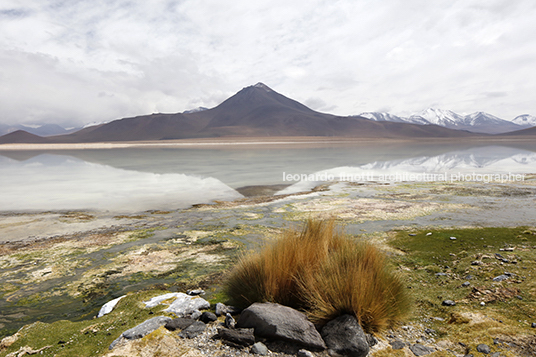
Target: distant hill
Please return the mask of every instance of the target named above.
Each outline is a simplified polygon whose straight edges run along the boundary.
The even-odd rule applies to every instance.
[[[72,129],[66,129],[56,124],[44,124],[32,125],[20,124],[14,125],[0,124],[0,136],[5,135],[18,130],[22,130],[35,135],[42,136],[49,136],[67,134],[71,133],[75,131],[80,130],[80,128]]]
[[[484,112],[477,112],[467,115],[461,115],[449,110],[430,108],[420,113],[412,115],[408,117],[400,117],[389,113],[377,112],[366,112],[359,115],[375,121],[385,121],[426,125],[433,124],[452,129],[462,130],[466,130],[471,132],[489,134],[499,134],[523,129],[531,126],[530,121],[536,118],[528,116],[518,117],[512,121],[505,120]]]
[[[29,133],[23,130],[18,130],[5,135],[0,137],[0,144],[9,143],[46,143],[51,141],[47,138],[46,138]]]
[[[121,119],[104,124],[88,127],[72,134],[46,138],[51,142],[64,143],[87,142],[132,141],[182,139],[193,138],[294,136],[335,136],[373,138],[443,137],[462,137],[474,135],[469,132],[454,130],[435,125],[422,125],[388,122],[375,122],[362,117],[343,117],[317,112],[296,101],[282,95],[261,83],[243,89],[214,108],[190,112],[171,114],[154,114]]]
[[[529,136],[531,135],[536,136],[536,127],[532,127],[530,128],[529,128],[512,132],[501,134],[501,136]]]

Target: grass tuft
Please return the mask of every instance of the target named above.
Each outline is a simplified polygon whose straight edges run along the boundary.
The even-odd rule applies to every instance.
[[[322,221],[309,220],[302,231],[288,230],[277,240],[260,251],[242,257],[226,281],[226,292],[234,305],[245,307],[254,302],[275,302],[307,311],[312,320],[319,323],[324,323],[342,314],[354,314],[366,331],[377,332],[392,325],[407,315],[410,303],[399,275],[387,264],[384,254],[371,244],[357,241],[345,235],[336,229],[334,220]]]

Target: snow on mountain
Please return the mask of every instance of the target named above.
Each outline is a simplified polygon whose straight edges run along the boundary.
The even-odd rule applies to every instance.
[[[189,110],[184,111],[183,114],[195,113],[198,112],[204,111],[209,109],[210,108],[202,107],[199,107]]]
[[[405,119],[398,116],[387,113],[381,112],[365,112],[367,113],[362,113],[358,116],[362,117],[375,121],[382,121],[401,122],[406,122],[406,120]]]
[[[536,126],[536,118],[528,115],[520,116],[512,121],[505,120],[484,112],[477,112],[467,115],[461,115],[449,110],[430,108],[420,113],[412,115],[408,117],[401,117],[387,113],[368,112],[360,114],[360,116],[377,121],[386,121],[403,122],[424,125],[437,125],[458,130],[465,130],[477,133],[494,134],[504,133],[523,129],[532,126]]]
[[[526,114],[518,116],[511,121],[514,123],[520,125],[527,128],[536,126],[536,117]]]

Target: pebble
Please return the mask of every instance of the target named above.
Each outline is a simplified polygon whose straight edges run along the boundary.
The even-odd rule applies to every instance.
[[[298,351],[297,356],[300,357],[314,357],[314,356],[311,351],[306,350],[302,349]]]
[[[450,237],[450,240],[455,240],[458,238],[454,237]]]
[[[442,303],[443,306],[454,306],[457,304],[452,300],[444,300]]]
[[[256,342],[251,348],[251,353],[257,354],[260,355],[267,355],[268,353],[269,352],[267,347],[261,342]]]
[[[491,350],[489,346],[485,344],[479,344],[477,347],[477,351],[481,353],[488,354],[492,351]]]
[[[533,322],[531,325],[532,328],[536,328],[536,322]]]
[[[428,232],[427,234],[426,232],[426,236],[428,236],[432,235],[432,232]]]
[[[481,301],[483,302],[480,302],[481,307],[482,306],[485,306],[486,305],[485,302]]]

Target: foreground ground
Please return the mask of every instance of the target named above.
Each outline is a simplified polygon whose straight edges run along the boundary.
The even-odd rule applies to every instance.
[[[27,346],[33,350],[51,346],[42,351],[43,355],[71,356],[76,355],[93,356],[106,355],[108,344],[123,331],[141,322],[158,310],[144,310],[141,301],[164,291],[180,291],[200,287],[207,291],[206,299],[216,302],[225,300],[220,288],[225,275],[243,250],[254,249],[276,237],[284,228],[298,225],[309,217],[336,217],[349,235],[377,242],[389,255],[393,265],[403,273],[416,305],[412,317],[401,326],[378,336],[381,342],[374,352],[374,356],[404,356],[409,350],[392,350],[387,342],[396,338],[408,343],[422,342],[438,349],[432,356],[463,355],[469,349],[474,353],[477,344],[485,343],[504,356],[530,355],[535,342],[535,330],[530,325],[536,321],[536,228],[536,178],[527,175],[525,182],[507,183],[400,183],[389,185],[370,183],[365,184],[337,183],[306,194],[283,197],[256,197],[240,201],[199,206],[179,211],[154,211],[125,216],[99,212],[6,213],[0,217],[1,244],[0,249],[0,327],[2,336],[10,335],[26,324],[13,341],[8,339],[0,349],[0,357]],[[166,348],[194,355],[200,348],[165,331],[161,331],[137,342],[133,349],[157,351],[166,357]],[[98,320],[91,319],[105,301],[127,294],[112,314]],[[455,300],[456,306],[442,306],[444,300]],[[501,282],[492,279],[502,275],[507,276]]]

